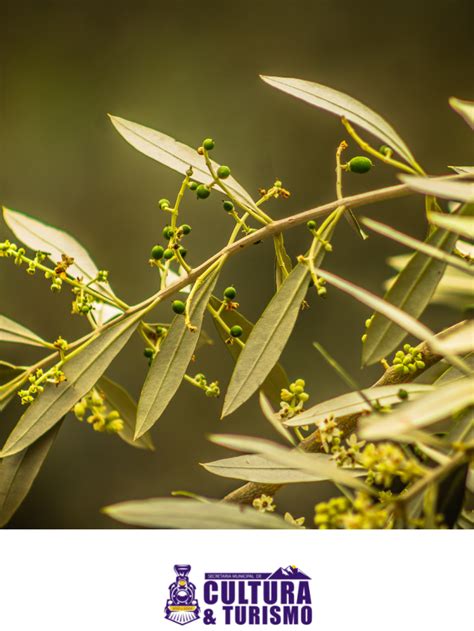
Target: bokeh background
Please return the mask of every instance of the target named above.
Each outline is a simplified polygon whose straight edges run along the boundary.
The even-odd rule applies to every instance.
[[[195,147],[207,135],[216,138],[216,160],[231,165],[234,174],[251,193],[281,177],[292,198],[270,203],[269,212],[280,218],[334,198],[334,151],[345,135],[337,118],[272,89],[259,79],[259,73],[310,79],[344,91],[364,101],[392,123],[430,174],[445,173],[447,164],[471,164],[472,144],[466,125],[448,106],[448,97],[473,98],[472,5],[468,0],[448,0],[383,2],[346,0],[185,1],[1,0],[0,200],[4,205],[33,215],[74,234],[89,250],[99,267],[109,269],[114,290],[131,304],[157,290],[157,275],[147,264],[149,249],[160,237],[165,219],[157,208],[158,198],[175,196],[181,177],[133,150],[116,133],[106,117],[107,112],[159,129]],[[275,437],[259,413],[256,397],[229,418],[219,422],[221,401],[210,400],[185,383],[153,431],[157,449],[153,454],[135,450],[114,437],[99,435],[69,416],[30,494],[9,527],[24,528],[109,528],[118,526],[99,512],[102,506],[121,500],[165,495],[182,488],[218,498],[237,484],[208,474],[197,463],[232,455],[206,442],[206,433],[220,431]],[[282,360],[291,378],[305,377],[313,403],[342,393],[346,388],[311,347],[312,340],[321,341],[362,385],[371,384],[379,369],[359,371],[360,338],[367,309],[332,289],[326,301],[311,299],[311,309],[303,314]],[[69,316],[69,295],[52,296],[46,283],[5,262],[0,265],[0,312],[25,324],[47,339],[78,337],[87,330],[87,321]],[[344,222],[338,230],[335,251],[327,263],[332,270],[378,293],[390,272],[384,258],[407,250],[377,236],[363,244]],[[273,292],[273,264],[270,244],[262,244],[229,261],[222,276],[219,288],[235,283],[243,313],[256,320]],[[184,217],[193,227],[188,258],[195,265],[222,246],[231,227],[216,195],[199,204],[189,195],[184,206]],[[363,212],[422,238],[425,230],[422,199],[413,197],[369,208]],[[135,338],[107,372],[137,396],[147,368],[139,340]],[[311,504],[333,492],[332,487],[300,486],[286,489],[278,497],[278,506],[295,514],[311,514]],[[232,366],[226,350],[217,342],[199,353],[195,368],[226,385]],[[379,165],[369,175],[345,177],[345,192],[352,193],[394,183],[394,171]],[[430,307],[423,320],[436,330],[455,321],[459,314],[448,308]],[[1,358],[24,363],[39,356],[35,350],[2,345]],[[288,233],[288,249],[295,255],[305,250],[309,236],[303,228]],[[0,417],[2,439],[20,412],[11,405]],[[168,317],[169,305],[157,310],[156,319]],[[11,236],[3,223],[0,238]],[[214,334],[211,321],[205,327]]]

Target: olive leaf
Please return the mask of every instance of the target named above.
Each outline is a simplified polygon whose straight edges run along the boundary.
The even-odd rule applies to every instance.
[[[21,242],[34,251],[40,251],[47,254],[49,259],[56,265],[64,254],[74,259],[74,263],[68,267],[68,275],[75,278],[81,277],[86,284],[90,283],[91,288],[96,289],[108,297],[113,298],[115,295],[107,282],[100,282],[91,283],[96,278],[99,270],[84,247],[73,237],[66,232],[48,225],[23,213],[3,207],[3,217],[8,226]],[[95,302],[93,314],[98,324],[102,324],[123,312],[117,308],[107,304]]]
[[[60,428],[60,422],[35,442],[25,449],[14,455],[4,458],[0,462],[0,527],[6,526],[27,495],[47,456]]]
[[[442,213],[435,213],[433,212],[428,214],[428,219],[432,224],[461,236],[474,240],[474,216],[468,216],[450,215]]]
[[[470,378],[462,378],[430,392],[414,401],[403,404],[393,412],[383,415],[372,415],[361,422],[360,431],[361,438],[372,440],[376,440],[396,437],[431,425],[441,420],[445,419],[469,406],[474,404],[474,381]]]
[[[185,176],[191,166],[193,173],[193,179],[204,184],[209,185],[213,180],[203,157],[198,154],[196,150],[163,133],[136,123],[109,114],[112,123],[121,136],[138,151]],[[225,181],[225,186],[242,205],[259,211],[249,193],[230,175]],[[215,173],[220,165],[211,161]],[[219,186],[215,187],[222,190]]]
[[[225,398],[222,415],[223,417],[233,412],[249,398],[263,383],[278,360],[294,327],[300,308],[309,284],[309,271],[306,265],[299,263],[284,281],[253,328],[244,347],[237,360]]]
[[[229,336],[227,329],[222,326],[222,321],[230,328],[235,325],[239,325],[243,332],[240,340],[245,343],[253,329],[254,325],[239,312],[235,310],[223,310],[220,314],[219,319],[213,316],[213,320],[220,337],[225,343]],[[284,369],[280,363],[276,363],[261,386],[262,390],[275,406],[279,406],[281,398],[281,390],[288,387],[289,383],[288,378]],[[239,343],[228,344],[224,344],[234,360],[236,362],[241,352],[241,347]],[[218,310],[222,302],[212,295],[210,303],[214,310]]]
[[[276,88],[310,104],[345,118],[372,134],[380,140],[387,144],[410,164],[416,165],[414,157],[405,143],[389,123],[378,114],[357,100],[343,93],[323,85],[309,81],[299,79],[269,76],[261,76],[262,80]]]
[[[447,167],[455,171],[456,173],[461,174],[470,174],[474,175],[474,166],[455,166],[449,165],[451,166]]]
[[[297,427],[306,425],[317,424],[330,416],[336,419],[340,417],[352,414],[361,414],[371,412],[371,407],[366,400],[373,404],[377,403],[384,406],[396,404],[403,400],[398,396],[401,389],[409,394],[410,398],[430,391],[434,388],[428,385],[418,384],[403,384],[403,388],[399,385],[395,385],[379,386],[358,391],[351,392],[320,403],[306,410],[300,414],[284,422],[286,426]]]
[[[100,379],[97,385],[102,392],[107,402],[111,408],[118,411],[122,420],[124,421],[124,429],[118,434],[125,442],[135,447],[150,450],[154,450],[153,440],[148,432],[137,440],[133,439],[135,431],[137,411],[137,404],[128,392],[120,385],[104,375]]]
[[[51,348],[52,345],[47,342],[27,328],[12,320],[0,314],[0,342],[8,342],[31,345],[32,346],[47,347]]]
[[[456,200],[467,203],[474,203],[474,182],[469,181],[447,180],[444,178],[433,178],[401,174],[398,178],[411,189],[420,193],[450,200]]]
[[[450,106],[465,120],[472,129],[474,129],[474,102],[465,100],[459,99],[455,97],[450,97],[449,102]]]
[[[206,470],[215,475],[222,477],[264,484],[286,484],[325,481],[331,477],[307,472],[276,463],[269,458],[256,454],[252,454],[223,459],[201,464]],[[328,454],[308,454],[316,466],[321,465],[330,469],[336,474],[337,465]],[[351,471],[352,475],[365,475],[364,470]]]
[[[407,314],[417,319],[429,304],[446,268],[446,262],[429,256],[419,250],[408,261],[384,296],[385,301],[401,309]],[[362,364],[367,365],[372,364],[387,356],[400,345],[409,330],[388,315],[379,311],[374,317],[366,333],[367,334],[362,351]],[[450,254],[456,244],[457,236],[437,228],[426,239],[425,244],[431,248]],[[458,211],[462,214],[471,213],[471,206],[465,205]]]
[[[444,354],[453,354],[457,355],[467,353],[472,353],[474,350],[474,321],[470,320],[462,327],[442,338],[439,343],[444,350]]]
[[[33,443],[50,429],[94,386],[118,353],[122,350],[134,331],[138,322],[146,311],[142,310],[124,318],[119,322],[110,326],[103,332],[99,333],[80,350],[76,350],[71,353],[71,359],[67,360],[62,369],[67,380],[58,385],[47,384],[44,391],[28,407],[9,436],[0,454],[1,458],[13,455],[24,449]]]
[[[192,499],[150,498],[151,499],[124,502],[105,507],[103,512],[117,521],[136,526],[152,528],[217,529],[288,529],[294,527],[278,515],[259,512],[253,508],[230,503],[224,503],[214,500],[206,502],[198,501]]]
[[[186,324],[185,316],[176,315],[171,324],[157,356],[150,367],[142,389],[138,405],[135,440],[149,430],[160,417],[173,397],[180,385],[196,347],[206,307],[208,303],[219,274],[220,266],[209,273],[199,285],[193,296],[189,313],[192,325],[197,329],[191,332]]]
[[[452,267],[447,267],[430,300],[430,303],[437,303],[451,306],[459,311],[463,311],[469,308],[472,304],[472,278]],[[398,255],[387,258],[387,262],[395,271],[400,272],[404,269],[412,257],[412,255]],[[387,291],[393,285],[397,277],[393,277],[384,282],[384,287]],[[456,243],[456,249],[459,249],[460,239]]]
[[[12,380],[16,378],[21,374],[25,372],[25,367],[15,365],[9,362],[4,361],[0,359],[0,387],[6,384]]]
[[[351,487],[369,491],[368,487],[357,479],[358,471],[344,469],[335,465],[334,461],[314,458],[314,454],[306,453],[298,449],[287,448],[267,440],[249,436],[227,435],[214,435],[209,436],[210,441],[221,446],[231,449],[260,455],[277,464],[325,479]]]
[[[409,333],[421,340],[432,340],[434,337],[434,333],[424,325],[398,307],[362,288],[354,284],[320,268],[316,268],[316,273],[332,285],[348,294],[369,307],[373,309],[395,323]],[[370,363],[373,363],[385,355],[375,358],[370,357]],[[370,328],[374,325],[372,321]],[[368,363],[367,358],[364,363]]]
[[[410,248],[461,270],[469,274],[474,275],[474,265],[471,265],[461,258],[450,254],[433,246],[428,243],[420,241],[380,222],[367,218],[363,218],[362,223],[375,232],[389,238]],[[474,218],[472,218],[473,233],[474,231]],[[460,219],[472,219],[463,217]],[[446,217],[443,213],[442,218]]]
[[[27,368],[14,365],[4,361],[0,361],[0,412],[4,409],[13,398],[18,390],[26,380],[28,375]]]

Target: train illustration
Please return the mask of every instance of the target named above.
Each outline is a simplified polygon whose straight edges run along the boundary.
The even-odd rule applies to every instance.
[[[174,568],[176,575],[175,581],[169,587],[169,597],[165,608],[166,618],[172,621],[182,625],[186,624],[199,618],[200,609],[196,597],[196,588],[194,584],[189,581],[189,574],[191,569],[191,565],[175,565]]]

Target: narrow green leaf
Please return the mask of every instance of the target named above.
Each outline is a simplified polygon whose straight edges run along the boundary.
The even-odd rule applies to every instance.
[[[31,345],[32,346],[47,347],[51,347],[51,345],[40,337],[27,328],[8,318],[6,316],[0,315],[0,342],[8,342]]]
[[[434,385],[439,386],[443,386],[454,381],[456,381],[465,377],[464,373],[459,370],[458,368],[448,364],[445,359],[437,363],[440,364],[444,367],[437,376],[433,382]],[[474,374],[474,353],[469,353],[464,359],[465,364],[470,368],[472,373]]]
[[[335,371],[349,388],[353,388],[359,394],[360,398],[364,400],[371,409],[373,404],[370,400],[360,388],[359,385],[352,377],[326,349],[320,344],[316,342],[312,342],[314,347],[322,356],[325,360]]]
[[[372,134],[380,140],[387,144],[410,164],[416,164],[413,155],[405,143],[389,123],[378,114],[357,100],[343,93],[323,85],[300,79],[279,77],[261,76],[264,81],[270,85],[310,104],[345,118]]]
[[[196,150],[163,133],[136,123],[115,116],[109,115],[112,123],[121,136],[131,145],[140,152],[158,162],[184,175],[192,166],[193,172],[193,179],[207,185],[213,181],[205,162],[204,157],[199,155]],[[231,192],[244,206],[250,206],[253,210],[258,209],[248,192],[231,176],[225,180],[225,185]],[[219,164],[212,161],[213,169],[217,171]]]
[[[266,457],[257,454],[247,455],[249,454],[201,464],[203,467],[212,474],[222,477],[264,484],[284,484],[314,482],[327,480],[331,477],[307,473],[296,468],[291,468],[285,465],[277,464]],[[340,470],[328,454],[310,454],[310,458],[314,461],[316,468],[320,465],[331,470],[336,475]],[[353,475],[365,475],[364,470],[351,471]]]
[[[414,254],[390,286],[384,297],[385,302],[398,308],[414,319],[419,318],[430,302],[446,268],[446,262],[434,259],[419,251]],[[368,365],[372,364],[387,356],[400,345],[408,332],[418,336],[385,313],[381,312],[373,318],[367,333],[367,337],[362,349],[362,363]],[[436,229],[427,238],[425,244],[430,247],[446,253],[451,253],[455,245],[457,237],[443,230]],[[460,212],[469,212],[469,206],[463,206]]]
[[[143,500],[124,502],[107,507],[103,509],[106,514],[117,521],[136,526],[152,528],[216,529],[290,529],[291,525],[278,515],[259,512],[253,508],[230,503],[224,503],[217,501],[202,502],[191,499],[152,498]]]
[[[428,426],[441,420],[445,419],[469,406],[474,404],[474,381],[469,378],[463,378],[439,388],[414,401],[402,405],[391,413],[383,415],[372,415],[361,422],[360,436],[365,439],[376,440],[396,437]]]
[[[439,343],[443,349],[445,354],[449,354],[458,355],[466,353],[472,353],[474,350],[474,321],[470,320],[461,328],[443,337]]]
[[[360,391],[351,392],[320,403],[308,409],[289,420],[285,421],[285,425],[294,427],[317,424],[332,415],[335,419],[352,414],[362,414],[371,412],[372,410],[366,399],[372,404],[379,403],[382,405],[393,405],[402,401],[397,394],[402,389],[409,393],[410,398],[430,391],[434,388],[430,386],[421,384],[403,384],[403,386],[399,385],[393,385],[381,386],[370,388]]]
[[[99,334],[80,351],[74,351],[72,358],[65,363],[63,369],[66,379],[61,385],[47,384],[44,391],[37,398],[26,410],[9,436],[0,454],[1,458],[18,453],[33,443],[50,429],[94,386],[115,357],[123,348],[133,333],[137,324],[144,312],[140,311],[111,326]]]
[[[437,303],[451,306],[459,311],[464,311],[472,306],[472,279],[465,274],[452,267],[447,267],[430,300],[430,303]],[[387,258],[387,263],[398,272],[404,269],[410,260],[410,255],[400,255]],[[395,282],[397,277],[394,277],[387,280],[384,284],[385,289],[389,290]],[[460,241],[455,242],[458,248]]]
[[[248,436],[226,435],[211,435],[208,440],[219,445],[231,449],[260,455],[277,464],[325,479],[351,487],[368,490],[368,487],[357,479],[358,471],[343,469],[335,465],[333,461],[314,458],[314,454],[309,454],[297,449],[291,449],[263,439]]]
[[[432,341],[434,337],[434,333],[424,325],[416,320],[416,319],[396,306],[356,285],[322,269],[316,269],[317,274],[331,284],[384,316],[395,323],[405,331],[420,339],[418,340]],[[389,351],[373,353],[369,355],[365,348],[368,342],[368,338],[364,345],[364,355],[363,359],[364,363],[374,363],[385,356]],[[374,327],[375,317],[370,326],[369,331]]]
[[[155,450],[150,433],[145,433],[139,440],[134,440],[137,412],[137,404],[128,392],[120,385],[103,375],[97,384],[104,395],[106,400],[110,407],[119,412],[121,418],[124,422],[124,427],[123,431],[119,432],[119,436],[126,442],[134,447],[151,450]]]
[[[299,263],[285,280],[266,308],[261,317],[255,325],[236,363],[225,398],[222,416],[226,416],[234,411],[248,399],[263,383],[278,360],[294,327],[300,308],[309,284],[309,272],[306,265]]]
[[[361,222],[372,230],[408,247],[437,260],[457,268],[462,271],[474,276],[474,265],[471,265],[461,258],[450,254],[433,246],[428,243],[422,242],[393,228],[372,219],[364,218]],[[474,231],[474,218],[472,218],[473,224],[473,233]],[[469,219],[464,217],[461,219]]]
[[[453,170],[459,174],[470,174],[474,175],[474,166],[451,166],[450,164],[449,168]]]
[[[9,521],[26,497],[46,458],[59,430],[60,424],[57,424],[34,443],[22,451],[0,461],[0,527],[5,526]]]
[[[260,407],[264,416],[279,434],[287,441],[293,446],[296,446],[296,441],[290,431],[284,427],[281,417],[274,411],[269,401],[262,390],[259,394],[259,399]]]
[[[15,365],[9,362],[4,361],[0,359],[0,387],[16,378],[20,375],[25,371],[25,367]]]
[[[465,120],[472,129],[474,129],[474,102],[466,100],[459,99],[455,97],[450,97],[449,102],[450,106]]]
[[[27,378],[27,373],[25,367],[17,367],[7,362],[0,361],[0,411],[2,411],[9,403],[13,398],[18,390],[20,389]]]
[[[276,363],[262,384],[261,389],[270,400],[274,406],[279,406],[281,398],[281,390],[288,387],[289,381],[285,371],[280,363]],[[240,325],[243,331],[240,340],[245,344],[254,326],[254,325],[239,312],[234,310],[223,310],[220,315],[220,319],[230,328],[235,325]],[[229,336],[228,332],[222,325],[221,321],[213,316],[213,320],[220,337],[225,343]],[[225,344],[225,346],[236,363],[241,351],[241,346],[237,343],[232,344]],[[218,310],[222,302],[215,297],[211,297],[210,303],[214,310]]]
[[[150,368],[143,386],[138,405],[135,439],[139,438],[154,425],[164,411],[179,387],[196,347],[205,311],[219,274],[220,268],[210,272],[195,292],[191,302],[190,315],[191,321],[196,330],[192,333],[186,325],[185,317],[179,314],[175,317],[161,346],[160,351]]]
[[[399,179],[406,184],[413,190],[420,193],[450,200],[457,200],[463,202],[470,203],[474,202],[474,183],[469,181],[455,180],[448,180],[444,178],[433,178],[400,174]]]
[[[3,207],[3,217],[8,226],[21,242],[34,251],[40,251],[48,254],[48,258],[56,265],[64,254],[75,259],[74,263],[68,268],[68,275],[74,278],[80,277],[88,284],[97,277],[98,269],[85,248],[74,238],[66,232],[48,225],[23,213]],[[113,306],[101,303],[95,303],[94,317],[99,325],[104,323],[122,312]],[[109,283],[95,283],[89,285],[109,297],[115,297]]]
[[[428,214],[428,218],[431,223],[439,227],[472,240],[474,240],[474,216],[463,216],[440,213],[433,213]]]

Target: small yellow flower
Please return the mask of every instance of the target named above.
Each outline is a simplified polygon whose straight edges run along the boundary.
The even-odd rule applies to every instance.
[[[299,528],[305,529],[304,523],[305,521],[305,517],[295,518],[288,512],[287,511],[284,515],[284,520],[290,524]]]
[[[252,503],[252,506],[260,512],[274,512],[277,506],[273,502],[273,498],[274,497],[262,494],[259,498],[255,498]]]

